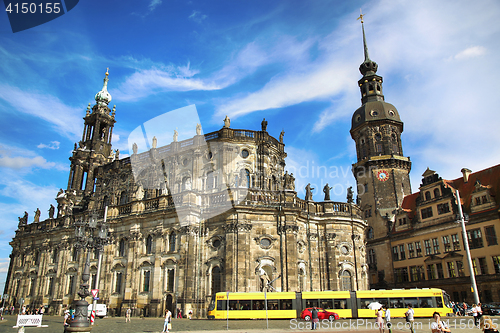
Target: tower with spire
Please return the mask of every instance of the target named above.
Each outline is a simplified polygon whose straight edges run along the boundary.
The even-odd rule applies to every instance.
[[[364,51],[364,60],[359,69],[363,76],[358,82],[361,94],[362,105],[353,114],[350,134],[356,145],[357,163],[353,164],[353,172],[356,179],[359,204],[369,225],[368,238],[368,255],[372,254],[374,261],[370,266],[372,286],[383,287],[392,280],[392,268],[384,265],[390,265],[390,261],[382,259],[391,251],[388,237],[391,232],[396,212],[402,203],[404,196],[411,194],[411,190],[409,174],[411,167],[410,158],[403,156],[401,137],[403,129],[403,123],[400,118],[398,111],[394,105],[385,102],[382,86],[383,78],[377,74],[378,64],[369,57],[364,27],[363,14],[361,15]]]
[[[115,118],[116,106],[111,110],[108,106],[112,98],[110,94],[107,90],[108,78],[108,68],[105,74],[103,87],[95,96],[96,104],[91,108],[89,102],[84,119],[84,128],[82,138],[76,145],[70,158],[71,166],[67,189],[66,193],[71,193],[76,197],[72,198],[74,205],[78,206],[85,197],[89,197],[94,191],[94,187],[97,167],[107,163],[113,159],[113,155],[111,143],[112,139],[112,132],[115,122]]]

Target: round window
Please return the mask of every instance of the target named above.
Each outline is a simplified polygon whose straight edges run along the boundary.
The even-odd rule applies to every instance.
[[[245,149],[241,151],[241,155],[243,158],[247,158],[249,155],[249,154],[248,150]]]
[[[345,255],[348,254],[349,250],[349,249],[346,245],[342,245],[340,249],[341,253]]]
[[[355,119],[356,122],[359,122],[361,120],[361,116],[359,115],[357,115]]]
[[[212,156],[212,152],[208,152],[208,156],[207,154],[208,159],[212,159],[213,155]]]
[[[221,240],[218,238],[217,238],[213,240],[212,245],[214,248],[218,248],[221,244]]]
[[[187,166],[188,164],[188,159],[184,159],[182,163],[184,165],[182,166]]]
[[[261,247],[265,248],[269,248],[271,245],[271,240],[268,238],[262,238],[260,241],[260,243]]]
[[[373,117],[378,116],[378,111],[376,110],[372,110],[370,113],[371,116]]]
[[[395,112],[393,110],[389,110],[388,113],[391,117],[394,117],[395,116]]]

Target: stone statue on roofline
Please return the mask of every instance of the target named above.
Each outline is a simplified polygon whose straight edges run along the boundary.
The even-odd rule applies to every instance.
[[[230,126],[230,118],[226,115],[225,119],[224,120],[224,128],[229,128]]]
[[[328,182],[324,187],[323,190],[324,194],[325,192],[324,201],[328,201],[332,200],[330,198],[330,190],[334,187],[329,187],[329,186]]]
[[[282,143],[283,143],[284,134],[285,134],[284,130],[282,130],[279,137],[279,142]]]
[[[347,203],[353,203],[353,193],[352,186],[350,186],[347,190]]]
[[[196,133],[197,135],[201,135],[201,124],[198,123],[196,126]]]
[[[311,187],[310,183],[308,183],[305,188],[306,192],[305,200],[308,201],[312,201],[313,194],[312,196],[312,190],[314,190],[314,188],[311,188]]]
[[[34,221],[32,222],[37,223],[38,223],[40,218],[41,212],[39,208],[37,208],[36,212],[35,210]]]
[[[49,210],[48,211],[50,220],[51,219],[53,219],[54,218],[55,208],[51,203]]]
[[[132,148],[133,154],[137,154],[138,150],[138,147],[136,143],[134,142],[132,146]]]
[[[177,142],[178,140],[178,131],[176,130],[174,130],[173,141],[173,142]]]
[[[264,119],[266,118],[264,118],[261,124],[262,131],[266,131],[267,129],[268,122]]]
[[[155,135],[152,140],[152,148],[155,149],[157,148],[157,139]]]
[[[28,218],[28,214],[25,210],[23,217],[18,217],[19,222],[18,226],[28,225],[27,224]]]

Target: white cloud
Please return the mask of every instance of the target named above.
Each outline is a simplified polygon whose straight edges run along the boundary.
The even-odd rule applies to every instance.
[[[477,57],[486,54],[487,49],[485,47],[481,46],[474,46],[466,49],[460,52],[454,56],[455,59],[460,60]]]
[[[53,162],[49,162],[41,156],[37,155],[33,152],[28,150],[9,147],[4,145],[0,145],[0,167],[15,169],[33,168],[35,167],[43,169],[55,169],[63,171],[67,171],[67,166],[57,163]]]
[[[67,106],[56,97],[46,94],[35,92],[24,91],[18,88],[5,84],[0,84],[0,98],[12,105],[16,110],[42,119],[52,124],[57,131],[62,134],[73,140],[77,140],[81,132],[81,120],[78,116],[81,112],[81,110]]]
[[[50,141],[52,142],[48,145],[41,143],[36,147],[41,149],[44,148],[52,149],[54,150],[59,149],[60,143],[61,142],[55,141]]]
[[[188,17],[190,19],[197,23],[201,24],[203,20],[205,20],[207,17],[208,16],[200,13],[202,12],[194,10],[193,10],[192,14]]]
[[[150,11],[152,11],[156,9],[156,7],[162,3],[162,0],[152,0],[149,5],[148,8],[149,6]]]

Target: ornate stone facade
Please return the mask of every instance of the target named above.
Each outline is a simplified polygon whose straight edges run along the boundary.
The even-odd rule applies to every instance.
[[[205,317],[211,295],[220,291],[248,292],[262,290],[261,271],[265,270],[276,291],[336,290],[367,289],[367,277],[365,247],[365,222],[357,205],[350,203],[305,201],[297,196],[293,176],[285,172],[285,147],[282,134],[279,141],[267,133],[267,122],[263,121],[261,131],[231,129],[228,117],[220,130],[202,135],[199,126],[191,139],[178,141],[176,135],[169,145],[157,147],[156,136],[150,150],[138,154],[135,143],[130,157],[118,159],[110,145],[115,113],[106,106],[111,97],[103,93],[96,97],[97,104],[87,112],[83,137],[73,153],[68,188],[57,195],[59,206],[57,217],[30,224],[21,223],[11,244],[13,249],[5,292],[11,296],[10,302],[16,304],[21,297],[34,306],[49,305],[49,311],[55,313],[73,302],[86,257],[74,248],[74,221],[81,218],[85,220],[94,212],[103,220],[106,205],[110,241],[104,248],[100,285],[100,302],[106,303],[112,314],[123,314],[128,307],[145,316],[159,316],[167,308],[181,308],[185,314],[191,309],[197,317]],[[92,284],[97,270],[97,256],[91,255]]]

